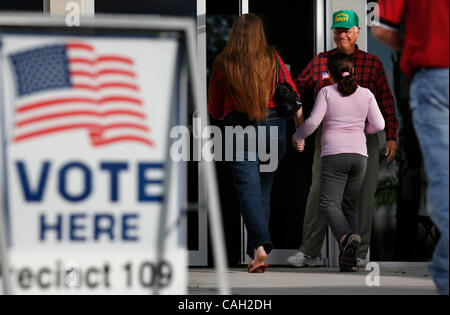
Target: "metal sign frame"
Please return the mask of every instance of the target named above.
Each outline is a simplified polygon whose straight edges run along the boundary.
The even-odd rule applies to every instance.
[[[129,31],[170,32],[179,33],[182,37],[180,46],[184,51],[180,64],[181,68],[181,83],[191,82],[193,103],[203,123],[209,124],[206,105],[202,103],[200,79],[197,73],[196,40],[195,24],[192,19],[184,18],[160,18],[153,16],[98,15],[95,18],[82,17],[80,28],[93,30],[98,29],[110,31],[118,30],[123,31]],[[199,180],[209,185],[205,186],[208,196],[207,204],[209,215],[208,215],[213,245],[213,252],[217,269],[219,294],[229,294],[228,280],[226,276],[227,269],[222,222],[220,214],[217,180],[213,163],[202,161],[204,169]],[[0,29],[12,29],[41,27],[67,30],[68,35],[72,29],[66,26],[64,17],[51,17],[33,14],[2,13],[0,17]],[[3,190],[0,190],[0,248],[1,266],[3,271],[2,280],[5,294],[13,294],[9,270],[4,211],[4,201]],[[165,226],[166,215],[161,215],[158,235],[157,264],[161,261],[164,249],[164,241],[166,233]],[[177,113],[172,107],[172,122],[176,121],[178,115],[186,116],[186,109],[179,108]],[[187,88],[180,87],[180,96],[181,100],[187,100]],[[170,178],[173,167],[171,162],[166,170],[165,178]],[[0,160],[0,179],[4,178],[3,170],[6,162]],[[170,140],[167,146],[168,161],[170,161]],[[156,284],[153,292],[159,294],[159,288]],[[165,192],[168,187],[170,181],[165,181]],[[198,139],[201,145],[208,139]],[[186,174],[185,170],[179,169],[180,174]],[[167,203],[163,203],[163,208],[167,207]],[[0,154],[2,160],[4,154]],[[2,85],[0,84],[0,94]],[[166,210],[161,212],[165,214]]]

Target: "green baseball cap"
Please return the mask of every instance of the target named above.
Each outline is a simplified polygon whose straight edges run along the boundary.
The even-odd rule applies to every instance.
[[[338,28],[344,28],[348,29],[358,25],[359,28],[359,20],[358,16],[354,11],[350,10],[342,10],[335,12],[333,15],[333,24],[331,28],[331,29]]]

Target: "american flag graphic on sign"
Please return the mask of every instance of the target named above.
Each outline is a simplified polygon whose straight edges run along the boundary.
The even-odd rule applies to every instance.
[[[93,146],[97,147],[119,142],[135,142],[153,146],[147,121],[144,104],[141,98],[133,59],[115,54],[97,54],[94,46],[83,42],[69,42],[65,44],[49,45],[9,55],[16,81],[17,88],[13,142],[20,142],[76,130],[85,130]]]

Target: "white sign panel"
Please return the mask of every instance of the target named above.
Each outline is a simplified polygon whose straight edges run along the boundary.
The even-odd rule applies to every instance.
[[[185,294],[186,250],[179,246],[177,229],[167,235],[163,265],[156,266],[157,238],[162,207],[166,174],[170,110],[174,102],[178,45],[177,40],[138,38],[2,35],[1,40],[1,64],[3,88],[3,112],[5,176],[6,215],[9,252],[13,288],[15,293],[54,293],[58,294],[83,293],[151,293],[155,272],[161,275],[161,293]],[[168,206],[167,227],[176,226],[179,213],[179,203],[173,197]],[[172,191],[176,197],[177,184],[172,184]],[[175,174],[172,182],[178,183]]]

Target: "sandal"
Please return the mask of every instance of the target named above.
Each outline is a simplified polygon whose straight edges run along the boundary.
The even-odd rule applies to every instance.
[[[249,265],[248,268],[248,272],[251,273],[263,273],[265,272],[267,267],[269,267],[269,265],[261,265],[257,267],[257,268],[252,271],[249,270],[253,267]]]

